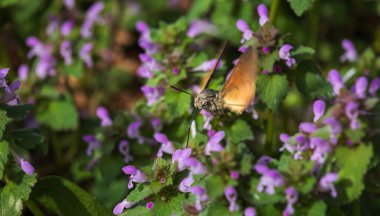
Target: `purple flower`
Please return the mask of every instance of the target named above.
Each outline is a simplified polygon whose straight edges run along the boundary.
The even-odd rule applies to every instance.
[[[124,162],[127,163],[133,160],[133,158],[130,154],[130,150],[129,143],[125,140],[121,140],[119,143],[118,148],[119,152],[123,155],[124,155]]]
[[[229,211],[232,212],[237,211],[239,210],[239,206],[237,204],[237,200],[238,196],[236,191],[233,186],[229,186],[225,189],[224,194],[229,203]]]
[[[216,28],[214,25],[207,21],[201,20],[194,20],[190,25],[190,26],[186,34],[187,34],[188,37],[193,38],[203,33],[208,33],[210,34],[216,32]]]
[[[72,64],[72,49],[70,41],[66,40],[64,40],[61,45],[60,48],[60,52],[62,56],[64,59],[64,61],[65,65],[69,65]]]
[[[313,121],[315,122],[319,120],[324,114],[325,110],[325,105],[324,101],[320,100],[318,100],[314,102],[313,107],[314,117]]]
[[[318,137],[312,137],[310,140],[310,148],[313,149],[314,149],[312,156],[310,158],[311,160],[316,162],[317,163],[322,165],[324,163],[326,156],[330,151],[331,153],[331,147],[328,141]]]
[[[153,208],[154,204],[153,202],[149,202],[146,204],[146,208],[151,209]]]
[[[299,125],[299,130],[304,133],[310,134],[316,131],[317,129],[317,127],[312,123],[306,122],[304,122]]]
[[[196,196],[196,203],[195,205],[197,210],[200,211],[202,210],[202,202],[204,202],[208,200],[208,197],[205,189],[201,186],[198,185],[191,188],[190,192]]]
[[[337,139],[340,134],[342,131],[342,127],[340,123],[337,119],[333,117],[329,117],[329,118],[324,119],[324,123],[330,126],[331,130],[330,131],[330,142],[334,144],[336,144],[338,140]]]
[[[260,192],[264,192],[272,196],[275,192],[275,187],[278,187],[283,185],[284,184],[284,180],[280,173],[276,170],[275,169],[271,169],[266,165],[272,160],[270,157],[264,156],[259,159],[254,168],[255,168],[256,172],[262,175],[262,176],[259,183],[256,189]]]
[[[335,198],[336,196],[337,198],[337,192],[334,186],[334,182],[338,179],[338,174],[336,173],[327,173],[320,179],[319,184],[319,191],[324,192],[326,192],[330,191],[330,195]]]
[[[101,106],[102,107],[98,107],[96,111],[97,116],[101,121],[101,126],[104,127],[110,126],[112,125],[112,121],[110,117],[106,108]]]
[[[190,157],[183,160],[183,163],[186,168],[189,168],[192,174],[203,174],[207,173],[207,169],[200,161],[193,157]]]
[[[333,86],[333,90],[336,95],[339,95],[340,89],[344,87],[342,79],[338,71],[334,69],[332,71],[331,69],[328,75],[328,82]]]
[[[165,88],[164,88],[161,86],[153,87],[145,85],[141,87],[141,91],[142,91],[147,100],[147,105],[150,106],[157,102],[165,92]]]
[[[26,43],[31,49],[28,54],[28,58],[33,58],[31,57],[37,56],[39,59],[38,63],[36,66],[36,73],[39,78],[43,79],[47,76],[53,76],[57,73],[54,67],[56,63],[56,59],[52,56],[52,46],[48,45],[46,45],[41,42],[35,37],[32,36],[27,38]]]
[[[246,41],[251,39],[253,35],[253,31],[250,29],[248,25],[244,20],[240,19],[236,22],[236,27],[239,28],[237,29],[243,33],[243,37],[240,42],[243,43]]]
[[[61,27],[61,32],[62,36],[68,36],[71,32],[74,26],[75,22],[73,20],[69,20],[65,22],[64,22]]]
[[[256,211],[254,207],[247,207],[244,212],[244,216],[256,216]]]
[[[122,171],[127,175],[130,175],[129,179],[128,188],[128,189],[132,189],[134,187],[133,182],[140,183],[146,182],[147,180],[145,174],[134,166],[130,165],[129,165],[122,167]]]
[[[136,21],[136,26],[135,26],[137,31],[141,33],[144,33],[149,32],[149,27],[147,23],[142,21],[138,21],[137,23]]]
[[[93,66],[93,62],[91,56],[91,52],[93,47],[92,43],[85,43],[82,47],[79,54],[80,58],[84,61],[87,67],[91,68]]]
[[[359,104],[353,101],[348,102],[345,107],[345,112],[346,116],[350,119],[350,128],[353,130],[358,129],[360,126],[360,124],[358,120],[359,114]]]
[[[375,97],[377,92],[380,87],[380,78],[376,78],[372,80],[370,84],[369,91],[369,92],[371,95],[371,96]]]
[[[268,12],[267,8],[264,4],[260,4],[257,9],[257,10],[259,17],[259,22],[260,26],[262,26],[267,22],[269,21]]]
[[[154,136],[155,140],[160,143],[162,144],[157,154],[157,157],[162,157],[164,152],[168,154],[172,154],[174,152],[174,148],[172,143],[167,137],[167,136],[161,133],[155,133]]]
[[[127,129],[127,133],[129,137],[129,138],[133,139],[137,139],[140,144],[142,144],[143,143],[145,138],[141,135],[139,129],[142,124],[141,120],[139,119],[137,119],[137,120],[133,122],[129,125]]]
[[[224,131],[219,131],[215,133],[215,132],[211,130],[208,134],[210,139],[208,143],[206,145],[205,150],[205,154],[207,155],[211,155],[211,152],[219,152],[223,150],[224,148],[220,143],[223,139],[225,136],[225,135]]]
[[[210,130],[212,130],[211,121],[213,119],[213,115],[209,112],[205,111],[207,110],[202,109],[200,112],[201,116],[202,114],[204,118],[204,122],[203,129]]]
[[[94,150],[100,148],[101,146],[101,142],[93,135],[84,135],[83,138],[84,141],[88,143],[88,146],[86,152],[87,156],[91,156]]]
[[[177,162],[178,166],[178,170],[180,171],[184,170],[187,166],[185,163],[185,160],[189,158],[191,155],[191,148],[187,148],[182,150],[180,149],[175,151],[172,155],[172,163],[173,163]]]
[[[190,192],[191,188],[191,186],[194,182],[194,179],[192,174],[190,173],[188,177],[185,178],[180,182],[179,189],[181,192]]]
[[[230,177],[235,180],[239,179],[239,172],[235,170],[234,170],[230,172]]]
[[[287,203],[286,207],[283,213],[284,216],[289,216],[294,214],[294,204],[297,202],[298,198],[298,192],[292,187],[288,187],[285,191],[286,195]]]
[[[355,46],[353,44],[350,40],[346,39],[345,39],[343,40],[342,41],[342,47],[345,51],[345,53],[340,57],[340,61],[343,62],[347,61],[351,62],[355,62],[358,58],[358,57]]]
[[[139,77],[146,78],[148,79],[153,77],[154,75],[154,73],[145,65],[141,65],[137,70],[137,74]]]
[[[355,94],[356,94],[358,98],[364,99],[366,96],[366,90],[368,85],[368,81],[366,77],[362,76],[363,77],[360,77],[356,80],[354,90],[355,88]]]
[[[113,212],[114,215],[118,215],[122,214],[123,210],[126,209],[131,208],[134,204],[135,206],[135,202],[129,202],[125,199],[119,203],[114,207]]]
[[[280,59],[284,60],[286,61],[286,65],[289,67],[290,67],[296,63],[294,58],[291,57],[290,50],[293,49],[293,46],[289,44],[286,44],[282,45],[282,46],[279,51],[279,55]]]
[[[100,12],[103,10],[104,6],[105,5],[101,2],[95,2],[88,10],[86,13],[86,18],[81,28],[80,33],[81,31],[81,36],[85,38],[88,38],[92,36],[92,30],[94,23],[98,22],[101,20],[99,16]]]
[[[264,54],[269,54],[270,52],[270,48],[268,47],[263,47],[262,50]]]
[[[27,78],[29,73],[29,69],[27,65],[26,64],[22,64],[18,69],[18,77],[20,80],[21,81],[25,81]]]
[[[21,168],[25,173],[29,175],[33,175],[35,171],[34,167],[27,161],[22,158],[20,158],[19,157],[18,162]]]
[[[59,25],[58,19],[57,16],[49,16],[49,23],[46,29],[46,33],[49,37],[50,36],[58,29]]]
[[[192,69],[192,71],[203,71],[207,72],[213,69],[214,68],[216,63],[217,63],[217,59],[211,59],[213,60],[206,61],[204,62],[200,65]],[[222,66],[222,62],[219,62],[217,66],[217,69],[220,69]]]
[[[75,4],[75,0],[64,0],[64,4],[67,9],[72,10],[74,8]]]
[[[160,131],[162,127],[162,123],[160,119],[156,117],[152,117],[150,121],[153,128],[155,132]]]

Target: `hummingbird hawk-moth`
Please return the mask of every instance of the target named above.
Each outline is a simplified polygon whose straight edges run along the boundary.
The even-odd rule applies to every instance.
[[[225,47],[225,43],[219,54],[218,59],[212,71],[209,72],[209,76],[206,83],[202,89],[201,93],[195,97],[194,102],[195,109],[192,114],[189,130],[196,114],[202,109],[204,109],[209,112],[214,116],[226,114],[229,111],[239,114],[246,110],[255,95],[256,85],[256,80],[259,71],[258,64],[258,56],[257,49],[250,45],[245,52],[239,58],[238,62],[232,70],[230,77],[224,84],[220,91],[211,89],[208,88],[211,80],[221,59]],[[178,88],[171,86],[173,88],[177,90],[191,95],[191,94]],[[188,138],[189,140],[189,133]]]

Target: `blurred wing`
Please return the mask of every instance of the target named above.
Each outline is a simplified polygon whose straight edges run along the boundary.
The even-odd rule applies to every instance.
[[[230,78],[226,82],[223,87],[220,94],[223,99],[224,103],[224,107],[231,111],[239,114],[243,112],[249,105],[255,95],[256,85],[256,79],[259,71],[257,63],[258,59],[258,54],[256,49],[250,46],[245,53],[242,54],[237,65],[233,69]]]
[[[216,64],[214,66],[212,70],[207,73],[207,76],[204,77],[206,78],[202,80],[201,87],[201,91],[202,91],[207,88],[208,88],[209,85],[211,80],[215,73],[215,71],[218,65],[221,60],[222,56],[224,52],[224,50],[227,44],[227,41],[224,41],[222,45],[218,52]]]

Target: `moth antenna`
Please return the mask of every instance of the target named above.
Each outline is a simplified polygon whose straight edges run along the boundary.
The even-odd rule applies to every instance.
[[[192,94],[186,91],[171,85],[170,87],[176,90],[189,95],[192,96]]]
[[[203,89],[207,89],[209,85],[209,84],[213,77],[215,73],[215,71],[219,63],[220,62],[224,52],[226,46],[228,41],[224,41],[219,51],[218,58],[217,62],[216,63],[210,73],[211,73],[211,74],[206,84]]]
[[[192,114],[189,126],[188,127],[187,139],[186,144],[186,149],[188,146],[189,140],[191,129],[192,122],[193,122],[196,115],[199,111],[199,109],[195,108],[195,109]]]

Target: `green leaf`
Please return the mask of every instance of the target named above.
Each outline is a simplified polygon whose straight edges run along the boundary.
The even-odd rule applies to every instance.
[[[6,111],[2,110],[0,110],[0,137],[1,139],[6,128],[6,124],[8,123],[10,119],[8,119]]]
[[[224,191],[225,185],[223,181],[222,177],[218,176],[212,176],[207,180],[206,185],[206,190],[208,194],[209,199],[212,200],[219,197],[223,195]]]
[[[271,109],[277,111],[278,107],[281,102],[286,96],[289,88],[288,86],[288,82],[285,75],[272,74],[268,75],[260,75],[257,81],[257,89],[261,100]]]
[[[122,214],[120,215],[123,216],[143,216],[152,215],[152,213],[150,209],[149,209],[145,206],[139,206],[129,209]],[[156,203],[155,203],[153,208],[157,207],[156,206]]]
[[[357,143],[361,141],[365,136],[366,135],[364,130],[362,129],[364,128],[355,129],[357,130],[352,130],[348,128],[348,129],[345,130],[344,133],[352,142],[353,143]]]
[[[174,91],[169,90],[166,94],[164,99],[166,103],[168,110],[164,113],[164,118],[169,120],[175,118],[182,117],[189,112],[189,110],[191,102],[191,97],[188,95]]]
[[[248,140],[252,140],[254,136],[253,137],[253,133],[250,127],[246,121],[239,119],[235,121],[234,121],[233,125],[227,128],[226,127],[225,133],[226,131],[226,138],[229,142],[236,143],[243,142],[241,141]]]
[[[175,215],[182,215],[183,211],[183,204],[186,200],[185,195],[183,194],[179,194],[175,196],[170,198],[169,200],[159,200],[155,202],[153,207],[152,210],[152,215],[168,216]]]
[[[367,171],[369,163],[373,153],[372,145],[360,144],[355,147],[338,147],[336,150],[336,156],[337,164],[340,169],[339,176],[340,182],[342,182],[344,193],[344,197],[343,202],[347,201],[349,202],[354,200],[358,198],[364,188],[363,179],[364,175]]]
[[[9,144],[5,140],[1,140],[3,141],[0,141],[0,179],[2,179],[4,174],[6,163],[8,162],[9,150]]]
[[[307,212],[307,216],[324,216],[326,214],[327,206],[321,199],[320,201],[318,201],[314,202],[310,208],[309,208]]]
[[[280,188],[275,188],[276,193],[272,195],[268,195],[267,193],[257,191],[257,187],[260,179],[252,178],[250,182],[250,186],[249,193],[251,197],[251,201],[256,205],[264,205],[273,204],[285,201],[285,199],[283,195],[279,191]]]
[[[213,2],[213,0],[198,0],[194,1],[190,10],[188,13],[188,17],[191,21],[192,20],[196,18],[199,17],[204,14],[207,13],[211,6]]]
[[[172,178],[167,178],[165,183],[163,184],[160,182],[153,182],[149,184],[138,184],[136,188],[128,194],[127,199],[130,202],[136,202],[140,201],[153,194],[155,194],[161,191],[164,187],[169,186],[173,184]]]
[[[24,129],[16,130],[11,132],[11,140],[17,145],[21,147],[29,149],[33,149],[44,141],[44,137],[39,134],[37,130],[27,128],[29,129]]]
[[[19,2],[18,0],[4,0],[0,1],[0,8],[4,8],[5,7],[10,6]]]
[[[252,169],[252,156],[249,154],[245,153],[243,156],[240,164],[241,164],[239,173],[243,175],[246,175],[250,173]]]
[[[241,213],[237,211],[233,212],[230,212],[228,209],[227,204],[225,205],[219,202],[213,202],[208,208],[204,210],[200,216],[239,216],[243,215]]]
[[[47,85],[44,85],[41,89],[39,95],[41,97],[52,99],[59,99],[60,95],[60,93],[55,89],[51,86]]]
[[[179,81],[184,80],[187,76],[186,71],[185,69],[181,69],[179,73],[180,74],[174,75],[170,75],[168,81],[169,85],[177,85]],[[171,71],[168,73],[172,73]]]
[[[0,107],[0,109],[6,110],[8,118],[19,120],[24,119],[29,113],[32,107],[32,105],[28,104],[18,105],[10,106],[5,104],[1,104]]]
[[[90,215],[88,216],[99,215],[109,215],[113,214],[109,210],[104,207],[93,197],[85,191],[75,184],[68,180],[57,176],[50,176],[40,179],[33,189],[31,196],[32,199],[36,201],[47,209],[51,211],[55,214],[64,216],[69,215],[79,215],[83,216]]]
[[[79,78],[83,76],[83,61],[79,60],[77,60],[72,63],[73,64],[67,65],[63,65],[62,69],[65,74],[74,76]]]
[[[48,125],[50,127],[55,130],[63,130],[76,129],[78,126],[78,114],[75,107],[71,102],[67,101],[53,101],[48,104],[48,107],[44,110],[40,110],[37,115],[37,120],[41,123]]]
[[[301,16],[304,12],[311,8],[313,0],[290,0],[290,5],[292,9],[297,16]]]
[[[296,85],[300,93],[306,97],[307,99],[312,100],[316,98],[322,98],[320,97],[328,98],[332,96],[332,90],[331,86],[314,66],[312,62],[302,62],[298,67],[295,75],[296,77]]]
[[[292,57],[296,57],[298,59],[311,59],[315,53],[315,50],[313,48],[304,46],[298,46],[295,50],[291,52]]]
[[[262,64],[262,69],[271,72],[273,71],[273,67],[275,63],[278,58],[278,52],[273,52],[269,55],[266,55],[264,56],[261,64]]]
[[[8,180],[6,184],[1,193],[0,201],[1,211],[1,215],[21,215],[22,209],[23,208],[22,201],[28,200],[31,191],[31,187],[36,183],[35,173],[34,175],[28,175],[21,171],[19,171],[16,175],[14,179]]]

